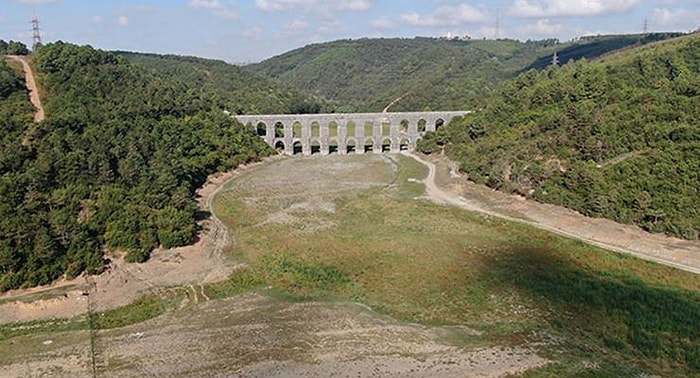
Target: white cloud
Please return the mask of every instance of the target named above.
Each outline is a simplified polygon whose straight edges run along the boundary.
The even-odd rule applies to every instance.
[[[128,17],[126,16],[120,16],[117,21],[117,23],[121,26],[128,26],[130,23],[130,21]]]
[[[91,23],[96,24],[101,24],[103,21],[102,17],[98,16],[93,16],[91,19]]]
[[[401,20],[411,25],[431,27],[449,25],[461,25],[471,23],[480,23],[488,20],[486,13],[479,9],[466,4],[462,4],[454,6],[445,6],[437,8],[433,13],[426,15],[421,15],[415,12],[407,13],[401,15]]]
[[[256,7],[264,11],[272,12],[277,11],[283,11],[300,7],[307,7],[316,2],[313,0],[256,0],[255,3]]]
[[[667,25],[671,23],[681,15],[684,10],[672,11],[666,8],[657,9],[653,11],[653,18],[655,22],[661,25]]]
[[[370,2],[367,0],[346,0],[344,1],[338,1],[336,5],[336,9],[340,10],[344,10],[363,11],[370,9]]]
[[[549,19],[541,19],[536,22],[537,23],[524,25],[518,29],[521,34],[532,36],[542,36],[555,37],[564,30],[564,25],[560,24],[552,24]]]
[[[680,8],[675,10],[671,10],[667,8],[658,8],[653,11],[652,20],[652,27],[661,26],[667,29],[684,30],[690,30],[700,27],[700,10],[691,10]]]
[[[191,0],[189,4],[192,7],[196,9],[201,9],[199,8],[208,9],[219,9],[224,8],[218,0],[209,0],[211,1],[203,0]]]
[[[284,0],[255,0],[255,6],[259,9],[268,12],[277,12],[295,9],[313,10],[314,9],[364,11],[369,9],[371,5],[369,0]]]
[[[226,19],[238,19],[238,13],[231,7],[226,6],[222,4],[219,0],[191,0],[189,3],[190,7],[197,9],[203,9],[208,10],[218,17]]]
[[[515,0],[509,11],[510,16],[525,18],[561,17],[578,16],[592,16],[619,13],[630,9],[640,3],[640,0]]]

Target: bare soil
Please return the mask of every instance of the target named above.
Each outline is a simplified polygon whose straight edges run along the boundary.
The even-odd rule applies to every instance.
[[[123,306],[132,302],[140,296],[169,287],[189,285],[195,286],[223,280],[236,269],[236,265],[226,259],[222,251],[231,244],[231,237],[227,228],[215,217],[208,217],[199,223],[203,230],[199,235],[199,240],[193,245],[168,250],[160,249],[154,251],[147,262],[139,264],[125,262],[121,253],[115,255],[105,273],[87,278],[82,276],[72,280],[61,280],[49,286],[9,291],[0,295],[0,324],[16,322],[58,318],[68,318],[83,315],[87,310],[87,304],[82,292],[89,291],[94,311],[103,311]],[[211,176],[203,187],[197,192],[199,200],[199,208],[203,211],[211,212],[211,201],[224,182],[253,167],[243,166],[233,171]]]
[[[306,302],[294,303],[256,294],[249,294],[210,302],[199,285],[224,279],[235,271],[237,265],[226,255],[234,241],[225,226],[214,216],[202,221],[203,231],[196,245],[170,250],[157,250],[146,264],[127,264],[115,257],[108,271],[99,276],[59,282],[49,287],[13,291],[0,295],[0,323],[78,316],[85,314],[86,304],[81,291],[89,289],[96,312],[128,304],[142,294],[173,286],[188,286],[195,294],[182,302],[180,309],[148,321],[118,329],[98,332],[95,347],[99,376],[122,377],[160,376],[181,377],[392,377],[498,377],[516,374],[549,363],[532,350],[525,348],[470,346],[470,338],[478,339],[478,332],[464,328],[430,327],[401,323],[377,314],[358,304]],[[449,160],[439,157],[428,163],[431,175],[425,180],[427,197],[435,201],[531,224],[599,244],[691,270],[699,267],[699,243],[649,234],[633,227],[598,219],[587,218],[566,209],[532,202],[472,184],[457,174]],[[0,343],[0,377],[92,377],[89,336],[86,331],[19,336]],[[284,221],[296,211],[334,212],[319,193],[321,181],[304,179],[303,171],[278,172],[281,176],[265,181],[270,185],[292,182],[299,184],[299,193],[314,192],[302,206],[284,214],[270,214],[269,222]],[[357,161],[352,156],[328,160],[326,181],[342,170],[356,178],[357,190],[379,184],[386,171],[395,171],[394,160],[376,154],[365,161],[377,165],[376,175],[353,175]],[[211,201],[225,182],[254,167],[243,167],[238,170],[212,177],[199,192],[201,210],[211,211]]]
[[[528,348],[465,348],[445,342],[448,337],[466,340],[475,335],[476,331],[458,328],[435,328],[399,323],[389,318],[379,316],[361,305],[350,303],[290,303],[255,294],[204,303],[136,325],[99,333],[95,346],[98,376],[122,377],[166,376],[171,377],[449,377],[499,377],[517,373],[549,363]],[[87,332],[18,338],[12,346],[0,344],[0,354],[5,355],[11,347],[12,355],[2,368],[2,377],[88,377],[92,375]]]
[[[235,269],[234,262],[226,258],[226,247],[232,240],[217,218],[205,220],[206,230],[196,246],[154,253],[152,260],[144,264],[126,264],[119,260],[112,264],[111,271],[92,279],[96,287],[90,296],[101,310],[127,303],[145,291],[174,285],[187,286],[194,292],[181,303],[180,309],[141,323],[117,329],[96,332],[95,361],[99,376],[122,377],[162,376],[181,377],[460,377],[468,376],[499,377],[515,374],[550,363],[527,347],[484,347],[479,331],[461,327],[430,327],[402,323],[378,314],[359,304],[343,302],[291,302],[257,294],[248,294],[211,302],[196,285],[224,278]],[[0,343],[0,369],[2,377],[91,377],[92,373],[89,332],[85,331],[20,336]],[[310,180],[304,176],[305,166],[300,158],[291,171],[289,163],[275,173],[282,175],[272,179],[262,165],[259,174],[245,176],[261,185],[278,185],[288,179],[302,193],[311,193],[302,205],[291,208],[288,217],[294,217],[299,212],[333,212],[334,208],[323,200],[323,186],[341,184],[343,193],[389,184],[396,171],[396,160],[380,155],[368,157],[335,158],[326,166],[327,176]],[[85,282],[74,280],[53,287],[5,294],[5,303],[0,307],[4,322],[84,314],[87,305],[79,294]],[[236,172],[212,178],[200,193],[202,209],[211,209],[211,201],[224,181],[240,173]],[[68,293],[68,295],[22,303],[21,298],[44,296],[51,294]],[[342,173],[354,179],[340,181],[334,176]],[[269,222],[278,221],[272,213]],[[366,163],[370,170],[361,167]]]
[[[34,105],[35,109],[34,121],[39,122],[43,121],[45,117],[44,109],[42,105],[34,74],[26,56],[7,55],[7,59],[13,61],[17,61],[21,63],[25,74],[25,83],[30,95],[30,102]]]

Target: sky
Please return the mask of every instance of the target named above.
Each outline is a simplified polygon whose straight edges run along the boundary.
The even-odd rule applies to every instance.
[[[342,39],[412,37],[468,36],[479,39],[510,38],[519,40],[554,38],[564,41],[586,35],[632,33],[647,31],[691,31],[700,28],[700,0],[418,0],[127,0],[0,0],[0,39],[21,41],[32,46],[32,17],[38,17],[43,42],[62,41],[109,50],[120,50],[196,56],[219,59],[232,63],[253,63],[309,44]]]

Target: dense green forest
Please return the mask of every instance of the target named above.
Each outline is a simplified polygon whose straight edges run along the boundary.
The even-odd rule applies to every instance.
[[[15,41],[9,40],[11,41],[5,41],[0,38],[0,56],[5,55],[26,55],[30,53],[26,45],[21,42]]]
[[[306,46],[247,67],[269,77],[281,79],[293,85],[334,102],[338,112],[381,111],[392,102],[391,111],[410,111],[472,109],[483,99],[495,93],[503,81],[511,79],[529,68],[542,68],[551,63],[555,51],[562,65],[573,59],[594,58],[617,49],[672,37],[678,34],[662,33],[658,34],[592,37],[562,44],[556,39],[523,42],[515,40],[450,40],[419,37],[411,39],[372,39],[344,40]]]
[[[95,273],[104,269],[103,252],[104,248],[125,250],[129,261],[145,261],[156,246],[171,247],[192,243],[196,233],[194,190],[204,183],[208,174],[257,159],[270,152],[268,147],[252,131],[237,123],[217,106],[216,95],[204,88],[151,72],[130,63],[124,58],[109,52],[59,42],[42,46],[33,56],[34,66],[46,94],[44,102],[48,119],[36,125],[32,121],[32,109],[23,84],[6,64],[0,65],[0,121],[3,127],[0,155],[0,258],[0,291],[27,285],[46,284],[64,274],[72,278],[84,271]]]
[[[610,56],[591,63],[581,60],[560,67],[552,66],[541,72],[530,70],[504,85],[497,95],[484,101],[479,111],[428,136],[421,142],[419,148],[429,153],[442,143],[451,157],[461,163],[461,168],[473,181],[547,202],[572,208],[586,215],[636,224],[651,232],[661,232],[696,240],[700,231],[700,79],[700,35],[694,34],[663,43],[654,44]]]
[[[229,64],[222,61],[193,57],[117,52],[134,64],[147,68],[157,74],[168,77],[174,77],[192,87],[205,87],[213,93],[212,99],[217,101],[216,105],[235,114],[291,114],[329,112],[328,104],[316,98],[279,80],[269,79],[245,68]]]

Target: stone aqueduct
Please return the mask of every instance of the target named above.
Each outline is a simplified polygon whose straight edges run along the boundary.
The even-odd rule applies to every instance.
[[[335,152],[342,154],[357,152],[397,152],[401,150],[414,150],[417,142],[426,131],[434,131],[443,124],[448,124],[455,116],[464,116],[469,111],[439,111],[434,112],[352,113],[311,114],[293,115],[288,114],[278,115],[236,115],[236,119],[245,125],[253,126],[257,133],[272,147],[291,155],[299,153],[309,155],[316,153],[327,154]]]

